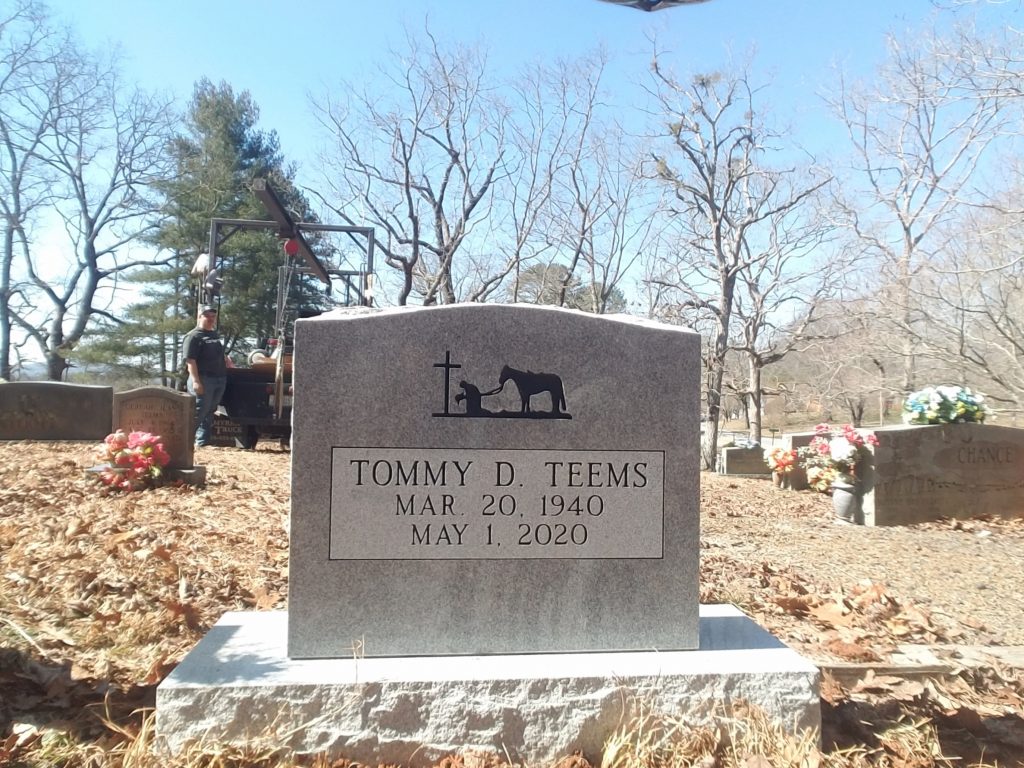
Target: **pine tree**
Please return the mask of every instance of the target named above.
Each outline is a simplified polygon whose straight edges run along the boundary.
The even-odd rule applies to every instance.
[[[117,365],[128,371],[160,371],[164,383],[184,384],[180,345],[185,333],[195,325],[198,289],[190,271],[199,254],[209,251],[212,218],[267,220],[268,214],[249,188],[254,178],[267,178],[297,221],[313,221],[307,201],[293,183],[294,169],[285,164],[276,132],[258,129],[259,109],[248,92],[237,93],[226,83],[215,85],[205,79],[197,83],[185,119],[186,130],[172,140],[170,150],[177,173],[159,185],[165,221],[152,240],[154,246],[170,254],[163,265],[139,274],[136,279],[145,284],[143,299],[127,308],[120,328],[106,328],[93,340],[91,352],[118,358]],[[287,262],[280,243],[272,230],[239,230],[217,245],[218,270],[224,279],[219,327],[228,351],[241,358],[252,348],[254,340],[274,336],[279,267]],[[298,280],[290,295],[306,291],[305,284]]]

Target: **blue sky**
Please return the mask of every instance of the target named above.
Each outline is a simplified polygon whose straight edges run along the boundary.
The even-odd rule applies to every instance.
[[[937,13],[932,0],[720,0],[648,14],[592,0],[404,0],[396,3],[382,0],[134,0],[50,0],[53,15],[69,24],[89,48],[120,47],[127,79],[151,89],[169,90],[185,104],[197,79],[226,80],[237,90],[249,90],[261,108],[261,127],[278,131],[286,157],[300,164],[300,182],[312,183],[317,131],[310,118],[309,97],[348,79],[356,82],[372,74],[403,44],[403,25],[421,29],[426,18],[432,31],[443,39],[486,45],[496,66],[511,71],[537,58],[549,60],[582,54],[603,43],[614,57],[606,83],[611,99],[636,92],[634,84],[644,78],[650,58],[649,34],[656,33],[661,43],[673,52],[674,69],[681,72],[708,71],[723,65],[730,50],[739,55],[755,47],[755,76],[772,79],[774,109],[805,134],[805,144],[813,145],[824,109],[818,94],[833,81],[832,67],[836,62],[853,73],[869,73],[884,53],[885,32],[919,28]],[[990,23],[1021,24],[1020,3],[987,4],[983,0],[977,7]],[[954,16],[949,10],[938,13],[944,23]]]

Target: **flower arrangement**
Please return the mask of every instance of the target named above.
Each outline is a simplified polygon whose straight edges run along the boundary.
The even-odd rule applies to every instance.
[[[764,454],[764,459],[769,468],[774,472],[785,474],[791,473],[797,462],[797,450],[787,450],[779,446],[765,449]]]
[[[903,408],[903,421],[907,424],[934,424],[968,422],[983,422],[990,413],[989,409],[984,403],[984,395],[972,393],[969,388],[947,385],[930,387],[911,393],[906,399]]]
[[[165,450],[160,437],[146,432],[134,431],[126,435],[124,431],[118,430],[105,438],[103,445],[99,446],[97,455],[104,464],[99,469],[98,479],[104,484],[116,490],[125,491],[143,490],[154,485],[163,475],[163,468],[170,462],[170,457]]]
[[[834,427],[827,424],[820,424],[815,427],[815,436],[807,447],[798,450],[799,459],[806,468],[808,483],[814,490],[827,493],[835,482],[853,483],[856,479],[858,465],[869,453],[868,446],[878,446],[878,439],[872,434],[863,437],[850,424]]]

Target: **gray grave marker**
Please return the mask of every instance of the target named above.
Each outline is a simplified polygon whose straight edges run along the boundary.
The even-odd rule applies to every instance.
[[[113,391],[111,387],[68,384],[59,382],[0,382],[0,440],[101,440],[110,432]]]
[[[501,653],[694,648],[698,639],[698,413],[699,339],[694,333],[660,324],[531,306],[461,305],[446,308],[346,311],[297,322],[292,454],[292,523],[289,614],[289,655],[295,658]]]
[[[731,446],[722,448],[720,452],[720,460],[719,473],[729,475],[754,476],[766,476],[771,475],[771,471],[764,459],[764,449],[759,446],[754,448]]]
[[[170,458],[168,469],[188,469],[194,465],[193,425],[195,409],[195,401],[192,395],[163,387],[142,387],[114,394],[112,424],[114,429],[120,428],[126,432],[141,431],[159,435]]]
[[[874,450],[874,461],[865,467],[863,510],[866,525],[902,525],[935,520],[942,517],[961,518],[978,515],[1019,516],[1024,508],[1024,429],[985,424],[967,423],[878,429],[876,433],[880,443]]]

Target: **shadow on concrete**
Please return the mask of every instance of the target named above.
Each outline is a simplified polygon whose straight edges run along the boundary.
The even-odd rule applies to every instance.
[[[256,652],[248,653],[233,647],[229,653],[225,652],[241,629],[237,624],[219,623],[211,628],[203,638],[174,670],[163,684],[173,686],[196,684],[205,686],[224,685],[256,679],[265,679],[274,673],[282,671],[285,666],[284,660],[274,660],[271,654]]]

